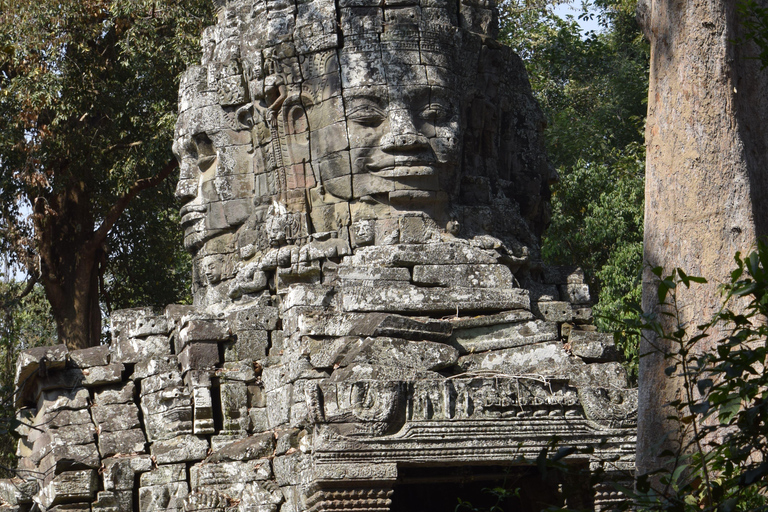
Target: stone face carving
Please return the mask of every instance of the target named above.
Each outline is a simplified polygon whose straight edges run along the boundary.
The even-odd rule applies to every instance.
[[[569,457],[576,465],[603,470],[616,482],[629,479],[633,468],[637,391],[630,389],[611,337],[592,332],[588,290],[581,272],[541,265],[538,238],[547,220],[547,165],[540,143],[541,118],[518,58],[494,41],[496,8],[483,2],[430,0],[222,0],[217,24],[203,33],[203,59],[181,77],[175,149],[182,169],[178,186],[186,248],[193,254],[194,305],[126,310],[113,313],[111,346],[72,352],[60,347],[33,349],[20,356],[16,379],[20,426],[19,481],[0,482],[0,500],[19,511],[71,509],[96,512],[213,511],[272,512],[397,510],[413,468],[514,466],[535,459],[557,436],[561,444],[584,449]],[[622,499],[603,485],[591,494],[586,479],[578,505],[603,510]],[[451,481],[452,474],[419,480],[420,489]]]
[[[249,285],[254,268],[312,267],[309,262],[336,258],[359,246],[436,241],[453,235],[468,238],[491,234],[511,258],[538,258],[538,236],[548,219],[547,184],[551,174],[540,147],[541,114],[532,98],[519,58],[489,38],[492,26],[475,18],[475,14],[493,9],[436,2],[410,1],[381,6],[376,2],[331,3],[319,1],[298,5],[251,0],[228,3],[217,26],[207,30],[202,65],[190,68],[182,79],[175,148],[182,169],[176,195],[185,203],[181,212],[186,246],[195,257],[195,303],[205,306],[224,305],[232,299],[241,301],[260,285]],[[228,293],[208,293],[210,288],[228,288]],[[315,245],[330,239],[337,240],[331,247]]]

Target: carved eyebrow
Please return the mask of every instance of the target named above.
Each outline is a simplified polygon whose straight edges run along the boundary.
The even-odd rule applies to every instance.
[[[352,104],[365,101],[373,103],[382,108],[386,107],[387,103],[387,91],[383,88],[376,88],[374,89],[346,89],[342,91],[342,93],[344,100]]]

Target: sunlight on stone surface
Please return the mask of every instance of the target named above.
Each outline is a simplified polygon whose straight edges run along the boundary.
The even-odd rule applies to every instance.
[[[15,382],[18,386],[20,478],[0,483],[1,498],[18,510],[126,511],[397,511],[454,509],[458,498],[483,501],[481,488],[510,479],[525,483],[523,492],[506,500],[508,510],[539,510],[545,504],[606,510],[622,500],[607,482],[632,479],[637,401],[610,335],[593,332],[589,291],[579,270],[542,266],[539,238],[549,219],[549,182],[555,178],[542,148],[543,119],[519,58],[494,40],[497,24],[496,7],[485,1],[389,0],[231,1],[220,9],[218,23],[204,31],[202,62],[182,75],[174,150],[181,167],[177,190],[185,247],[193,255],[193,305],[125,310],[112,314],[112,345],[69,352],[62,346],[34,349],[21,355]],[[530,464],[553,438],[583,450],[567,459],[583,474],[555,482],[542,482]],[[588,472],[605,471],[593,488]]]

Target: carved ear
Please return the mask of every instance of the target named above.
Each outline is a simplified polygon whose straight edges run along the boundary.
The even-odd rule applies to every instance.
[[[282,110],[284,118],[285,128],[286,135],[291,135],[304,133],[309,131],[308,120],[301,94],[295,94],[287,97],[282,106]]]
[[[253,127],[255,123],[254,120],[254,108],[253,103],[249,103],[237,109],[236,113],[236,117],[237,123],[239,128],[244,129],[249,129]]]

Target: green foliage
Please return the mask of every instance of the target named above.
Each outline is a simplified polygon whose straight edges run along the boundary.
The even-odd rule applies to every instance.
[[[13,384],[16,360],[19,351],[38,346],[55,344],[56,331],[49,305],[40,286],[36,286],[30,294],[0,311],[0,477],[5,478],[13,476],[8,468],[15,468],[16,439],[8,433],[12,430],[15,415],[15,405],[13,399]],[[0,283],[0,302],[4,303],[18,296],[21,291],[21,284],[12,281]]]
[[[98,298],[76,298],[74,291],[89,288],[89,282],[107,275],[102,291],[108,291],[113,306],[186,301],[188,287],[188,263],[176,224],[176,206],[171,185],[149,190],[149,197],[137,200],[135,194],[156,183],[151,179],[169,174],[175,164],[171,151],[179,78],[185,68],[199,59],[198,41],[203,28],[214,20],[214,3],[209,0],[42,0],[31,2],[0,0],[0,251],[10,254],[33,275],[40,275],[57,321],[92,312]],[[169,276],[162,269],[167,263],[174,266]]]
[[[183,248],[183,233],[179,227],[179,210],[173,203],[174,180],[167,180],[161,185],[138,196],[117,223],[107,243],[112,248],[108,256],[104,300],[109,310],[146,306],[163,306],[170,303],[191,303],[191,257]],[[158,202],[169,206],[156,211]]]
[[[676,289],[706,282],[703,278],[690,276],[678,268],[666,276],[660,268],[652,269],[657,279],[661,315],[672,320],[672,329],[665,329],[657,318],[647,315],[634,322],[633,328],[653,333],[653,345],[664,352],[667,375],[682,384],[681,397],[670,404],[676,413],[667,418],[678,428],[670,438],[675,440],[676,449],[668,449],[660,454],[668,462],[667,466],[639,479],[636,491],[626,490],[643,511],[746,511],[768,509],[768,434],[765,427],[768,417],[768,375],[764,370],[768,353],[768,262],[768,243],[760,241],[755,251],[744,257],[738,252],[735,257],[736,266],[723,288],[725,299],[723,308],[709,323],[695,328],[681,323]]]
[[[542,254],[546,263],[583,267],[593,294],[600,299],[595,308],[598,327],[605,332],[619,331],[617,338],[627,357],[629,374],[637,375],[637,337],[621,330],[622,302],[640,299],[643,228],[644,159],[643,130],[647,98],[649,49],[635,21],[636,0],[599,0],[583,4],[581,18],[597,18],[602,30],[583,35],[576,19],[559,19],[545,3],[517,2],[512,0],[502,5],[502,40],[511,46],[525,61],[533,90],[549,121],[546,131],[548,155],[561,179],[552,188],[552,222],[544,236]]]
[[[737,42],[743,44],[749,41],[754,42],[757,46],[759,50],[758,58],[761,63],[763,68],[768,67],[768,9],[761,3],[756,0],[741,0],[736,3],[736,8],[745,30],[743,39]]]

